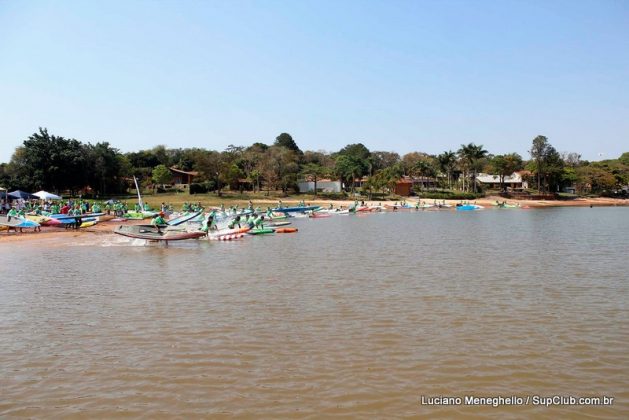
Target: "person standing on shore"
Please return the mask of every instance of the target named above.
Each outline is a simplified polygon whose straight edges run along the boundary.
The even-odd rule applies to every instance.
[[[16,218],[18,217],[18,213],[15,207],[11,207],[7,214],[7,221],[10,222],[11,220],[11,218]]]

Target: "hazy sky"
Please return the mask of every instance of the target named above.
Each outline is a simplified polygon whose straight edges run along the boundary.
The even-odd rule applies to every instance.
[[[302,149],[336,151],[348,143],[361,142],[372,150],[441,152],[474,141],[495,154],[516,151],[527,158],[531,140],[538,134],[546,135],[558,151],[579,151],[586,160],[612,158],[629,149],[629,1],[503,1],[347,1],[103,1],[0,1],[0,162],[8,162],[15,148],[41,125],[53,133],[87,142],[107,141],[124,152],[165,144],[169,147],[201,147],[222,150],[229,144],[248,145],[258,140],[270,144],[281,131],[290,133]]]

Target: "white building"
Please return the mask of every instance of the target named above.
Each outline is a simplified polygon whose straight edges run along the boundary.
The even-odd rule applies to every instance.
[[[342,190],[342,186],[339,180],[334,181],[330,179],[321,179],[317,181],[316,189],[317,187],[317,192],[327,192],[340,193]],[[299,191],[300,193],[315,192],[315,185],[314,181],[308,180],[304,180],[298,183]]]
[[[503,184],[507,190],[522,190],[528,188],[528,182],[523,179],[523,176],[528,173],[525,171],[518,171],[520,172],[515,172],[511,175],[504,177]],[[479,173],[476,178],[477,182],[486,188],[495,189],[501,188],[500,176],[491,174]]]

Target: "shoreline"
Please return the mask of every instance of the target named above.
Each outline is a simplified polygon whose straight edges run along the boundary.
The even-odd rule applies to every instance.
[[[118,226],[121,222],[104,221],[90,227],[77,230],[67,229],[51,226],[42,226],[40,232],[36,232],[32,229],[26,229],[22,232],[0,231],[0,244],[36,240],[45,241],[55,239],[65,240],[88,235],[98,235],[113,234],[114,227]],[[510,204],[518,203],[522,209],[534,209],[564,207],[629,207],[629,200],[609,198],[600,198],[578,199],[567,201],[523,200],[507,200],[497,196],[492,196],[468,201],[483,206],[488,210],[496,209],[494,205],[497,200],[501,202],[505,201]],[[326,207],[332,203],[335,208],[348,206],[354,202],[353,200],[307,200],[306,204]],[[264,207],[277,204],[277,200],[253,199],[252,203],[257,206]],[[379,201],[375,200],[369,201],[365,200],[365,204],[373,206],[380,204],[392,204],[396,201]],[[123,223],[128,225],[147,224],[151,222],[147,219],[142,220],[129,220]],[[248,202],[247,201],[231,199],[222,200],[227,204],[240,204]],[[282,200],[285,205],[297,205],[300,200],[290,199]],[[436,200],[439,203],[445,202],[454,206],[462,200]],[[408,203],[417,203],[417,197],[405,201]],[[435,200],[420,200],[431,205]],[[438,211],[455,211],[455,208]],[[435,210],[422,210],[426,212]]]
[[[431,199],[420,199],[421,202],[431,204],[434,202],[455,205],[462,202],[466,202],[478,204],[487,207],[494,207],[496,201],[512,204],[518,204],[522,207],[536,208],[557,207],[587,207],[591,206],[602,207],[606,207],[629,206],[629,200],[612,198],[579,198],[571,200],[518,200],[508,199],[498,196],[489,196],[473,200]],[[307,204],[325,205],[334,204],[337,208],[337,204],[346,206],[355,202],[352,200],[326,200],[306,200]],[[364,200],[366,205],[391,204],[396,202],[391,200],[384,201],[380,200]],[[278,200],[251,200],[255,204],[269,203],[276,204]],[[417,197],[410,197],[405,200],[398,200],[397,202],[417,203]],[[281,200],[286,204],[297,204],[300,200]],[[237,202],[240,200],[231,200]]]

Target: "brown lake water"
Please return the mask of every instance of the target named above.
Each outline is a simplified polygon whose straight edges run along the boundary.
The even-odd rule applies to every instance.
[[[167,417],[191,418],[229,416],[263,418],[344,416],[350,418],[429,417],[556,418],[560,417],[629,418],[629,208],[560,208],[539,210],[501,210],[394,213],[293,220],[300,233],[252,238],[230,243],[196,241],[157,246],[112,235],[82,235],[75,240],[49,240],[0,243],[0,417],[74,418]],[[506,406],[422,405],[420,397],[537,396],[614,397],[613,405]]]

